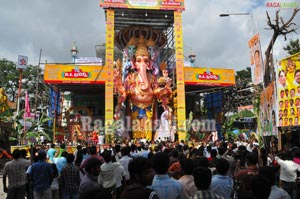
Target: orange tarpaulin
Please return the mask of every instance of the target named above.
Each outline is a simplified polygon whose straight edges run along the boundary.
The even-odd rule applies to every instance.
[[[14,158],[9,154],[8,155],[7,151],[3,150],[1,154],[0,153],[0,158],[1,158],[5,155],[7,158],[12,159]]]

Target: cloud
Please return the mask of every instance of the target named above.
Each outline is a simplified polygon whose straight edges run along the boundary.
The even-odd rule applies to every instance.
[[[5,58],[9,60],[16,61],[19,54],[26,55],[29,57],[29,63],[34,65],[38,64],[39,52],[42,48],[42,62],[52,62],[56,63],[65,62],[71,62],[71,57],[70,50],[75,40],[79,50],[79,56],[95,56],[95,45],[105,43],[105,19],[104,10],[99,7],[99,0],[90,0],[86,1],[80,0],[29,0],[25,1],[11,0],[6,0],[0,7],[0,25],[2,30],[0,33],[0,58]],[[183,13],[183,23],[184,53],[186,57],[193,51],[196,55],[196,66],[202,67],[233,68],[237,70],[243,69],[249,66],[250,58],[249,60],[248,40],[252,37],[253,33],[252,22],[255,24],[261,36],[262,52],[264,52],[269,42],[272,32],[266,29],[266,9],[270,12],[271,18],[274,18],[275,8],[266,8],[266,1],[245,0],[241,1],[231,0],[185,0],[186,9]],[[280,36],[274,46],[274,53],[275,59],[280,59],[287,55],[281,48],[288,43]],[[219,17],[219,13],[244,13],[249,12],[253,13],[253,21],[250,16],[232,16],[223,18]],[[287,17],[291,14],[290,8],[280,11],[280,16]],[[287,38],[299,38],[296,34],[291,34]],[[296,23],[300,21],[300,13],[294,20]]]

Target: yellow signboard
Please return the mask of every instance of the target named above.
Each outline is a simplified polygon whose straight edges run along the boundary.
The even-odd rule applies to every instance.
[[[197,85],[218,86],[226,86],[235,85],[235,73],[233,69],[227,69],[207,68],[199,68],[185,67],[184,69],[185,79],[184,77],[185,83],[186,84]]]
[[[278,111],[277,115],[278,121],[278,126],[299,126],[300,124],[299,120],[300,114],[300,62],[299,60],[300,56],[300,52],[293,55],[282,60],[278,63],[276,72],[277,72],[276,78],[277,94],[277,101],[278,105],[277,109]]]
[[[44,80],[46,83],[55,84],[60,84],[64,83],[69,84],[104,84],[106,79],[106,71],[105,71],[103,66],[95,66],[87,65],[81,66],[75,65],[51,64],[47,64],[45,65],[44,76]]]
[[[182,11],[185,9],[184,6],[184,0],[100,0],[100,6],[104,8],[124,8],[143,9],[147,9],[166,10],[173,10]]]

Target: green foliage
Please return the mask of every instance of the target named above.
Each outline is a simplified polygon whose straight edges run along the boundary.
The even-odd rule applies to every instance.
[[[47,86],[42,80],[42,69],[37,66],[28,65],[27,69],[22,71],[22,82],[21,89],[22,87],[21,100],[21,110],[24,103],[24,99],[25,93],[24,94],[25,89],[28,92],[31,104],[37,104],[37,107],[46,107],[48,103],[49,88]],[[4,89],[10,102],[16,102],[17,100],[19,85],[20,81],[20,70],[16,69],[16,65],[14,62],[4,59],[0,59],[0,74],[6,74],[1,76],[0,81],[0,87]],[[36,88],[38,85],[38,90],[37,101],[35,101]],[[36,83],[38,79],[38,84]],[[30,107],[34,108],[33,106]]]
[[[242,110],[242,111],[238,113],[238,115],[240,118],[249,117],[255,117],[255,116],[254,112],[253,112],[249,110]]]
[[[52,132],[52,128],[47,126],[48,121],[52,120],[52,118],[47,116],[45,113],[42,113],[42,114],[38,120],[28,119],[27,121],[31,122],[32,124],[32,125],[27,131],[25,135],[25,138],[29,140],[30,140],[31,137],[37,137],[44,136],[48,139],[46,140],[52,140],[51,138],[53,133]]]
[[[300,52],[300,44],[299,39],[294,40],[290,39],[288,44],[286,45],[288,46],[283,47],[284,50],[288,52],[289,55],[292,55],[297,53]]]

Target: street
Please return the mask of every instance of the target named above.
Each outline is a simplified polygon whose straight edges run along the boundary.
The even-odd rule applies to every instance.
[[[0,175],[0,182],[1,180],[0,185],[0,198],[2,199],[6,198],[6,195],[3,191],[3,185],[2,181],[3,177],[4,176]]]

